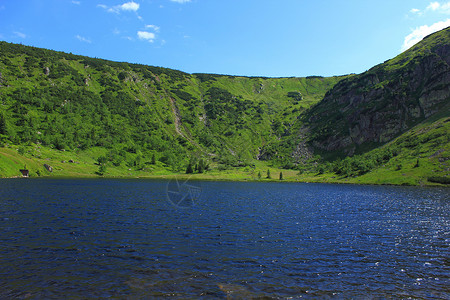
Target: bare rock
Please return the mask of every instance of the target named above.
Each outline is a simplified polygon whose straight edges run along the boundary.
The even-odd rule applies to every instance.
[[[46,171],[52,172],[53,170],[53,169],[50,165],[46,164],[44,164],[44,167],[48,170]]]

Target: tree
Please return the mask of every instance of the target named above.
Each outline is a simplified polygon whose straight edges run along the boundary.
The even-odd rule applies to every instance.
[[[152,155],[151,164],[155,165],[156,163],[156,159],[155,154]]]
[[[283,180],[283,174],[281,171],[279,175],[279,180]]]
[[[270,179],[271,179],[270,169],[268,169],[267,172],[267,177],[265,178]]]
[[[193,170],[191,162],[189,162],[189,163],[186,170],[186,174],[192,174],[193,172]]]
[[[258,173],[258,179],[261,179],[262,176],[260,170]]]
[[[118,74],[118,79],[121,81],[125,80],[127,76],[127,73],[123,71]]]
[[[101,164],[100,163],[99,168],[97,172],[98,175],[103,176],[106,172],[106,168],[105,164]]]
[[[3,113],[0,113],[0,134],[7,135],[7,130],[6,119]]]
[[[107,161],[107,157],[105,156],[100,156],[99,158],[98,156],[97,163],[98,165],[102,165],[106,163]]]
[[[206,169],[207,171],[207,166],[204,160],[202,159],[200,159],[196,167],[196,171],[197,169],[198,173],[203,173]]]

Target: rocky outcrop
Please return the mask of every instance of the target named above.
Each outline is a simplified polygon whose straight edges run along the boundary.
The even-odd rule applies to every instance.
[[[312,148],[308,145],[307,141],[307,137],[309,134],[308,129],[305,127],[301,127],[297,135],[299,137],[299,141],[297,145],[297,146],[292,153],[292,157],[294,162],[298,164],[299,163],[305,163],[313,158],[314,153]]]
[[[53,170],[53,169],[50,165],[46,164],[44,164],[44,168],[45,167],[47,171],[52,172]]]
[[[310,143],[316,148],[329,151],[342,150],[348,154],[352,154],[354,150],[364,144],[373,144],[386,143],[415,125],[443,109],[447,109],[450,101],[450,43],[427,46],[428,41],[424,40],[422,44],[392,60],[377,66],[362,74],[345,79],[338,83],[333,89],[329,91],[321,102],[308,113],[306,121],[309,125],[311,133]],[[440,33],[449,36],[450,28]]]

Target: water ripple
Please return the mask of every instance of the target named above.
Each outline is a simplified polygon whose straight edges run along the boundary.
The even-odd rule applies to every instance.
[[[407,298],[448,299],[450,282],[450,214],[449,189],[326,185],[319,184],[202,182],[202,204],[185,209],[176,209],[165,200],[167,183],[163,181],[127,180],[36,180],[0,180],[0,298],[105,298],[109,297],[142,298],[171,298],[237,299],[260,298]]]

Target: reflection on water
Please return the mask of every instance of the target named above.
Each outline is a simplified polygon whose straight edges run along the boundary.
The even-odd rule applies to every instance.
[[[0,298],[65,298],[117,297],[146,298],[153,297],[242,299],[263,297],[358,298],[372,297],[421,298],[449,298],[450,250],[450,189],[328,185],[316,184],[201,182],[201,202],[179,209],[167,200],[168,183],[163,181],[129,180],[71,180],[35,179],[31,180],[0,180]]]

